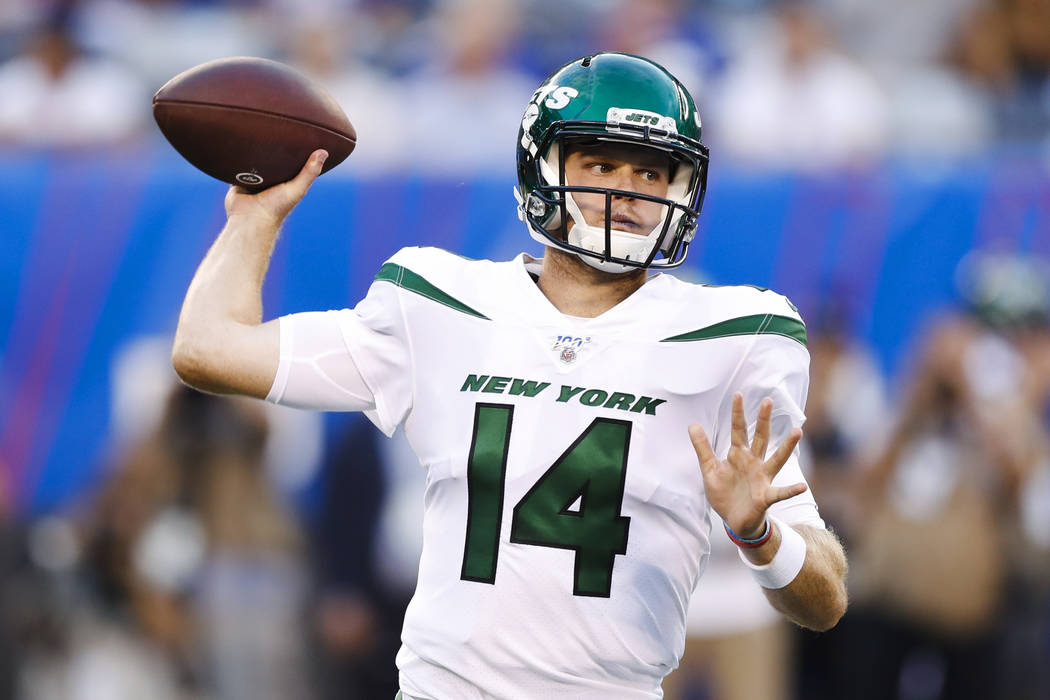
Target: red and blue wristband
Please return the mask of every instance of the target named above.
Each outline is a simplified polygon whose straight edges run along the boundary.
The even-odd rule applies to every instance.
[[[760,547],[768,541],[772,535],[772,530],[768,516],[765,520],[765,526],[763,532],[758,538],[752,539],[741,538],[731,529],[725,521],[723,521],[724,528],[728,536],[733,543],[739,547],[747,549]]]

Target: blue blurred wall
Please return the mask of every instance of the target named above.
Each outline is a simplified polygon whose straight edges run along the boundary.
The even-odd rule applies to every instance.
[[[198,262],[223,222],[223,185],[195,171],[167,149],[146,148],[120,152],[55,154],[0,152],[0,461],[20,507],[38,512],[64,503],[95,483],[107,452],[111,360],[124,343],[142,334],[171,334],[181,298]],[[874,171],[820,176],[756,175],[715,169],[702,222],[684,275],[720,283],[754,283],[788,294],[812,320],[831,299],[854,333],[872,344],[887,371],[892,372],[906,359],[909,342],[929,315],[957,302],[952,275],[961,257],[974,248],[1025,252],[1050,257],[1050,175],[1025,159],[992,158],[941,171],[894,166]],[[473,257],[508,257],[523,249],[536,254],[539,249],[516,219],[512,194],[513,172],[481,179],[364,176],[345,167],[321,178],[286,225],[265,289],[266,316],[354,304],[384,259],[406,244],[437,245]]]

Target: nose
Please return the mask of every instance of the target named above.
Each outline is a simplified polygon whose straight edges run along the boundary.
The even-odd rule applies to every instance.
[[[629,166],[625,165],[620,167],[615,171],[613,180],[611,184],[612,189],[628,191],[633,191],[632,180],[633,169]],[[614,195],[614,199],[621,199],[630,201],[635,198],[622,195]]]

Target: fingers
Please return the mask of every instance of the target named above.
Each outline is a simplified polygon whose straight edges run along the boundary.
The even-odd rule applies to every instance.
[[[304,169],[311,167],[316,171],[314,175],[315,177],[320,174],[329,155],[327,151],[323,149],[316,149],[311,155],[304,167]]]
[[[743,405],[743,398],[741,393],[735,393],[732,400],[731,441],[733,446],[746,448],[748,443],[748,438],[746,422]]]
[[[690,425],[688,429],[689,435],[697,455],[702,471],[709,471],[718,466],[718,460],[709,442],[705,432],[699,424],[695,423]]]
[[[751,453],[760,459],[764,459],[769,440],[770,432],[771,415],[773,406],[773,402],[771,398],[765,397],[760,404],[757,422],[754,436],[751,447]]]
[[[792,429],[787,438],[778,447],[773,454],[765,463],[766,469],[771,476],[775,476],[785,464],[798,444],[803,434],[801,429],[796,427]]]
[[[296,177],[287,183],[295,200],[301,199],[314,181],[321,173],[324,163],[328,156],[327,150],[319,149],[312,153]]]
[[[236,196],[241,193],[241,188],[235,185],[231,185],[228,189],[224,200],[224,204],[228,215],[230,213],[232,204]]]
[[[791,485],[776,487],[771,486],[767,491],[767,503],[770,505],[793,497],[805,492],[808,488],[805,483],[800,482]]]

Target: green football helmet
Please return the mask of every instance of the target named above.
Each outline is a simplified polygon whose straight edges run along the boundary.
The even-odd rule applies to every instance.
[[[594,267],[610,272],[622,272],[639,268],[673,268],[683,262],[696,229],[706,187],[709,151],[701,142],[701,120],[691,97],[681,83],[660,65],[641,57],[619,53],[599,53],[570,62],[553,73],[535,92],[525,111],[518,134],[517,159],[519,217],[526,222],[533,238],[545,245],[572,252]],[[578,143],[594,145],[606,142],[637,144],[667,153],[671,166],[667,197],[657,197],[629,191],[566,184],[563,157],[567,145]],[[664,206],[661,223],[646,235],[616,230],[607,215],[604,226],[589,226],[572,196],[579,191],[605,195],[607,213],[614,197],[652,200]]]

